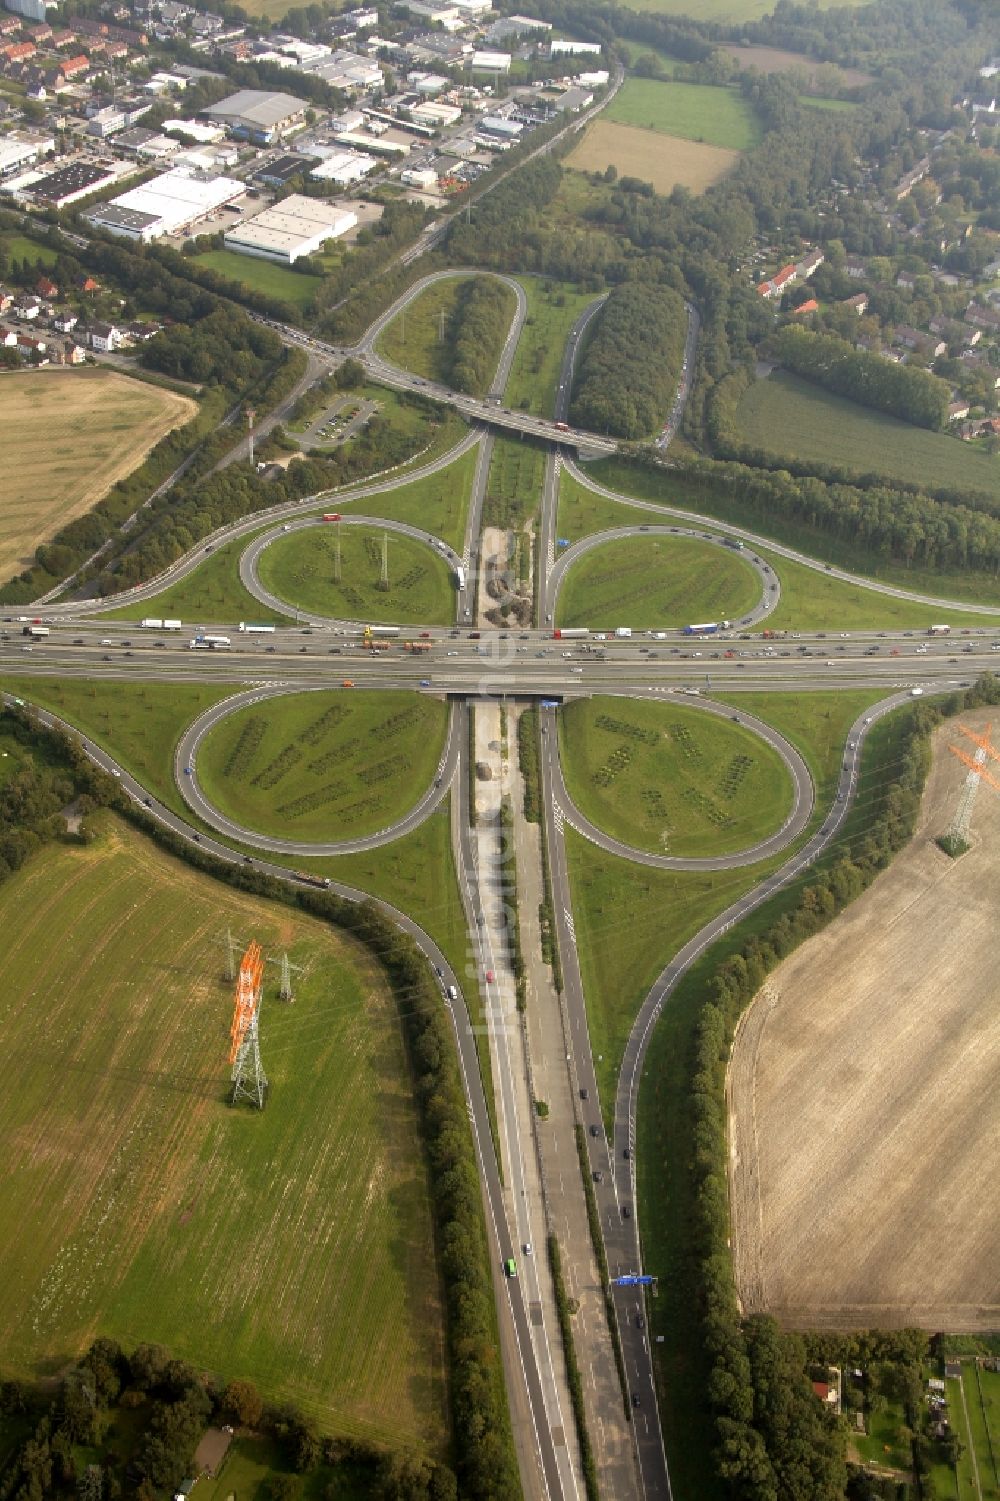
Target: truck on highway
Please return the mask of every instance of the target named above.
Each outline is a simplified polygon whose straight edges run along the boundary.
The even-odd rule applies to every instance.
[[[363,634],[367,637],[395,637],[399,636],[401,628],[399,626],[387,625],[365,625]]]
[[[342,518],[341,513],[327,513],[322,515],[322,520],[325,522],[340,522]]]
[[[553,425],[556,431],[565,432],[570,430],[569,424],[564,421],[555,421]]]
[[[188,649],[225,650],[231,648],[231,640],[228,636],[214,635],[199,635],[190,641]]]
[[[931,625],[926,633],[930,636],[947,636],[951,629],[950,625],[944,624]]]
[[[466,574],[464,566],[458,565],[455,569],[456,586],[460,591],[465,589],[466,585]]]
[[[737,551],[741,551],[745,549],[745,543],[741,540],[737,538],[728,537],[723,539],[726,546]]]
[[[732,621],[728,620],[721,621],[689,624],[684,627],[684,635],[706,635],[713,634],[721,630],[731,629]]]
[[[553,639],[559,640],[564,639],[585,638],[590,636],[589,628],[558,628],[553,630]]]
[[[156,618],[145,618],[141,620],[141,627],[145,629],[163,629],[163,623],[162,619]]]
[[[256,634],[274,634],[276,629],[275,625],[262,624],[246,622],[240,622],[238,628],[241,633]]]
[[[316,887],[327,888],[331,886],[331,878],[300,871],[294,871],[293,875],[296,880]]]
[[[179,619],[174,619],[164,618],[162,625],[162,629],[169,631],[180,631],[182,628],[182,621]]]
[[[22,636],[34,638],[45,638],[50,635],[50,631],[48,627],[33,625],[22,628]]]
[[[615,629],[614,634],[616,638],[623,639],[631,638],[632,634],[631,628],[627,627],[620,627]]]

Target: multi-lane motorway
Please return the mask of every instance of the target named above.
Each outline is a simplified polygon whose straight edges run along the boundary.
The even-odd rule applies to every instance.
[[[0,669],[11,675],[231,684],[235,693],[191,725],[176,749],[175,778],[200,828],[176,816],[88,739],[87,748],[155,818],[226,860],[252,859],[257,867],[288,880],[290,871],[267,856],[332,854],[378,846],[413,828],[452,792],[456,861],[478,973],[496,970],[490,925],[480,923],[481,874],[469,824],[468,703],[507,697],[555,700],[596,693],[670,698],[694,711],[733,716],[734,709],[711,701],[715,692],[863,687],[884,691],[882,702],[859,718],[849,735],[835,803],[815,813],[813,784],[801,758],[776,732],[742,711],[734,711],[748,729],[768,740],[789,768],[793,799],[783,828],[754,848],[713,860],[677,860],[630,850],[592,825],[569,797],[559,762],[556,709],[542,709],[542,777],[551,878],[565,987],[568,1049],[565,1062],[586,1140],[605,1248],[612,1273],[642,1269],[633,1158],[638,1087],[651,1030],[678,980],[698,955],[837,838],[853,796],[863,744],[871,724],[913,694],[954,688],[997,662],[1000,634],[986,627],[932,639],[923,631],[782,634],[767,642],[758,630],[780,599],[780,579],[757,549],[927,607],[927,628],[944,601],[855,578],[736,527],[711,522],[683,510],[618,495],[592,483],[567,452],[583,436],[499,405],[527,307],[520,287],[492,398],[470,402],[389,366],[373,348],[381,328],[433,278],[426,278],[372,327],[355,350],[336,350],[289,329],[285,335],[332,359],[355,353],[383,380],[450,401],[479,425],[450,452],[417,470],[259,513],[217,533],[161,575],[113,603],[145,604],[196,570],[211,551],[274,523],[242,551],[238,573],[250,595],[277,613],[296,614],[297,622],[263,634],[242,633],[235,622],[190,621],[180,633],[95,618],[104,602],[68,602],[8,613],[0,623]],[[279,693],[338,686],[359,690],[401,687],[452,700],[450,728],[436,775],[399,824],[361,839],[316,844],[261,837],[212,808],[197,780],[198,747],[220,717]],[[606,1137],[576,947],[563,830],[567,821],[605,848],[637,861],[683,869],[721,869],[788,851],[785,863],[702,929],[666,966],[640,1010],[629,1037],[614,1105],[612,1134]],[[606,540],[645,535],[695,534],[716,546],[735,545],[760,575],[760,602],[729,629],[697,639],[676,631],[556,641],[551,627],[563,578],[575,561]],[[405,627],[387,649],[376,652],[362,625],[298,610],[264,590],[256,571],[261,551],[287,531],[320,525],[316,511],[336,507],[344,523],[393,527],[433,547],[455,572],[464,565],[467,584],[456,591],[454,626]],[[505,1360],[526,1494],[562,1499],[579,1493],[575,1469],[567,1447],[557,1337],[543,1319],[538,1285],[500,1276],[499,1267],[524,1241],[529,1226],[519,1184],[501,1184],[472,1029],[461,1001],[451,1007],[494,1246]],[[550,444],[539,527],[539,630],[474,629],[475,572],[490,451],[489,429],[500,426],[546,438]],[[478,444],[476,480],[461,558],[429,529],[380,520],[375,496],[441,469]],[[671,1497],[643,1311],[631,1290],[616,1302],[641,1490],[650,1499]],[[583,485],[650,514],[650,524],[617,529],[557,552],[556,522],[560,469],[565,464]],[[495,1051],[506,1157],[519,1165],[530,1145],[518,1138],[517,1049],[502,1042]],[[434,964],[444,995],[463,986],[433,942],[410,917],[385,907]],[[565,422],[574,358],[599,299],[585,310],[570,336],[560,376],[555,422]],[[678,399],[663,436],[667,440],[679,421],[694,365],[698,315],[689,308],[688,342]],[[214,650],[190,650],[195,633],[227,636],[231,645]],[[37,614],[51,634],[35,641],[22,634]],[[340,507],[364,499],[366,515],[341,514]],[[985,618],[999,612],[962,604],[962,609]],[[364,894],[336,884],[333,889],[352,901]]]

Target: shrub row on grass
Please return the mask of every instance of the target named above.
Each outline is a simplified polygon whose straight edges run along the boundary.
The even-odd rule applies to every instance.
[[[511,294],[508,288],[491,278],[476,278],[460,286],[450,323],[450,357],[447,364],[448,382],[453,389],[473,395],[484,395],[490,389],[509,326]]]
[[[710,1364],[705,1397],[717,1428],[716,1471],[731,1495],[751,1501],[772,1501],[775,1495],[801,1496],[820,1501],[843,1497],[846,1480],[843,1445],[833,1419],[814,1398],[806,1372],[803,1346],[764,1315],[741,1320],[735,1288],[729,1242],[725,1078],[736,1023],[771,970],[803,940],[819,931],[868,886],[912,836],[929,761],[929,735],[944,714],[1000,700],[1000,682],[985,677],[964,695],[952,695],[940,709],[927,703],[904,710],[896,775],[877,795],[875,814],[866,830],[853,838],[842,856],[816,872],[792,910],[781,913],[764,934],[750,938],[715,969],[695,1031],[688,1089],[692,1150],[690,1242],[695,1259],[693,1294],[701,1311],[703,1346]]]
[[[777,359],[785,368],[839,395],[918,426],[938,431],[945,426],[950,390],[946,382],[920,368],[894,364],[873,353],[855,348],[845,340],[789,324],[775,332],[770,344]]]
[[[563,1280],[560,1249],[556,1235],[550,1234],[547,1239],[548,1257],[553,1280],[555,1300],[567,1370],[567,1375],[581,1455],[581,1464],[588,1501],[599,1501],[597,1473],[587,1422],[582,1380],[575,1350],[570,1303]]]
[[[397,999],[427,1157],[439,1267],[446,1308],[453,1443],[461,1493],[469,1501],[519,1501],[521,1493],[503,1379],[479,1177],[451,1022],[426,959],[413,941],[372,901],[357,903],[322,889],[300,889],[244,864],[233,864],[189,842],[160,823],[124,793],[116,780],[93,767],[75,737],[44,728],[29,712],[13,708],[6,716],[28,736],[65,764],[77,786],[112,807],[166,849],[195,867],[241,890],[282,901],[345,929],[367,946],[384,968]],[[51,796],[66,794],[63,787],[53,789]]]

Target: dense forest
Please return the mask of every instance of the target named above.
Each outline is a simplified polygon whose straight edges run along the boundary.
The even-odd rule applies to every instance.
[[[571,422],[582,428],[634,440],[653,435],[664,423],[674,400],[680,375],[687,328],[684,299],[669,287],[631,282],[612,291],[591,325],[592,330],[579,365],[570,411]]]
[[[452,389],[471,395],[484,395],[490,390],[511,320],[511,290],[492,278],[478,277],[462,284],[457,295],[450,323],[447,344],[446,380]]]

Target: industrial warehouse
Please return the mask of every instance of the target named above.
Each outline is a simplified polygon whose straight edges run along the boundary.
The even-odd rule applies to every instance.
[[[315,253],[329,240],[338,238],[359,223],[356,214],[301,195],[291,195],[276,205],[226,232],[224,242],[227,249],[287,265]]]
[[[222,176],[211,178],[197,177],[184,168],[176,168],[104,204],[97,205],[85,216],[91,224],[112,234],[146,243],[165,235],[171,235],[189,227],[221,206],[245,193],[244,183]]]

